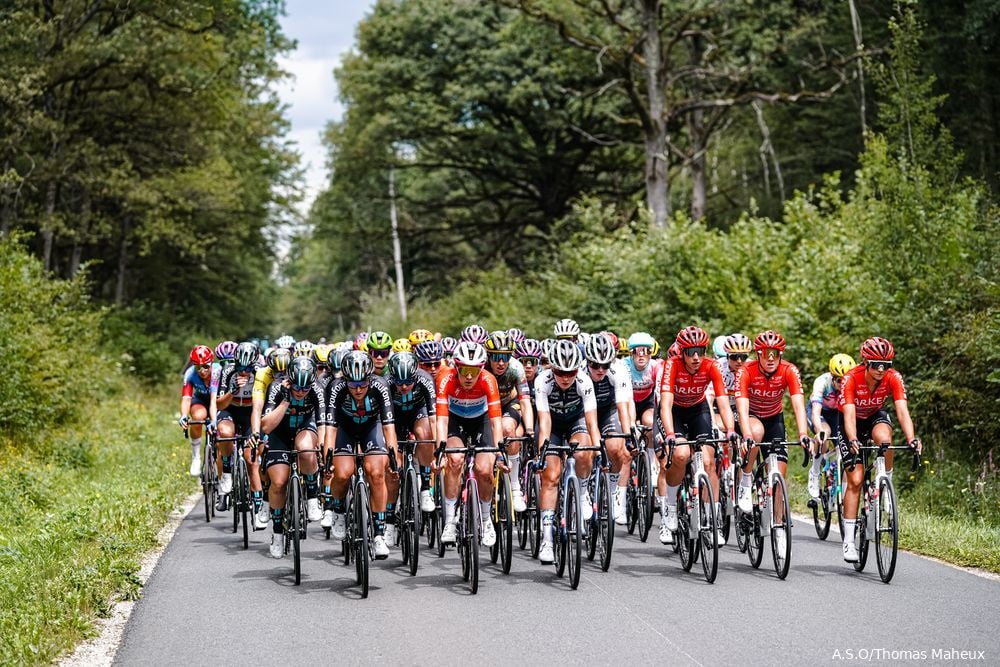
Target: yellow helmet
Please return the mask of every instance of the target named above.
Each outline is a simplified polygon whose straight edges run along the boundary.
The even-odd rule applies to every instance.
[[[654,358],[659,356],[660,347],[658,342],[654,337],[653,344],[650,351],[650,355]]]
[[[330,344],[318,344],[313,349],[312,355],[314,360],[317,364],[325,364],[329,363],[329,357],[334,348],[334,346]]]
[[[412,352],[413,347],[412,346],[410,340],[404,338],[400,338],[394,340],[391,347],[392,352],[396,353],[399,352]]]
[[[855,361],[850,355],[840,353],[834,355],[829,362],[829,369],[832,375],[836,377],[843,377],[852,369],[857,365]]]
[[[434,338],[434,334],[430,331],[426,329],[416,329],[411,331],[407,339],[413,348],[420,343],[425,342]]]

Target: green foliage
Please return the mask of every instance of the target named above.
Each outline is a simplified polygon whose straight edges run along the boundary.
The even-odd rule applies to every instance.
[[[175,397],[153,396],[132,393],[90,405],[86,419],[51,430],[29,448],[0,434],[0,664],[49,664],[92,632],[95,618],[109,616],[113,601],[138,598],[140,585],[136,576],[142,555],[157,544],[156,534],[179,500],[194,488],[182,458],[190,451],[167,416],[175,409]]]
[[[102,314],[89,303],[87,284],[83,273],[70,281],[47,279],[38,260],[32,257],[16,239],[0,241],[0,358],[5,359],[5,370],[0,376],[0,433],[34,433],[55,424],[71,420],[92,401],[115,387],[119,376],[114,360],[102,355],[97,330]]]

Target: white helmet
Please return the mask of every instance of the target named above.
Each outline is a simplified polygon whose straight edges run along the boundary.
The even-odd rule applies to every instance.
[[[561,319],[553,327],[554,337],[558,339],[563,338],[576,338],[580,333],[580,327],[573,319]]]
[[[617,351],[610,338],[602,333],[591,335],[585,346],[585,351],[586,357],[589,362],[601,364],[609,364],[613,362],[617,355]]]
[[[580,369],[582,361],[582,355],[578,346],[572,341],[566,339],[557,341],[553,348],[552,355],[550,361],[553,368],[558,371],[566,372]]]
[[[487,355],[483,346],[477,343],[470,341],[463,341],[456,347],[453,355],[453,359],[456,365],[481,367],[485,366],[487,359]]]

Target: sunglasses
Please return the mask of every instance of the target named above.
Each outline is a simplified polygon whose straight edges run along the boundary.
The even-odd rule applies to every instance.
[[[728,354],[728,359],[732,361],[747,361],[749,354],[739,354],[733,353],[735,354]]]
[[[892,368],[893,362],[889,360],[867,360],[867,366],[873,370],[878,371],[883,371]]]
[[[198,371],[206,370],[211,368],[213,364],[209,363],[207,364],[196,364],[195,367]]]
[[[536,366],[539,362],[538,358],[534,357],[521,357],[520,361],[523,366]]]
[[[347,381],[347,384],[350,389],[363,389],[361,388],[367,389],[369,385],[368,379],[363,381]]]
[[[683,348],[683,354],[688,357],[699,356],[704,356],[705,351],[705,347],[693,347],[689,348]]]
[[[630,353],[637,356],[648,356],[650,353],[650,348],[646,347],[639,347],[632,349]]]
[[[781,355],[781,351],[773,348],[769,348],[762,351],[760,356],[765,359],[770,360],[778,359]]]
[[[371,357],[376,358],[388,358],[390,354],[390,349],[372,349],[368,352],[370,352]]]
[[[557,376],[561,378],[566,378],[576,376],[579,372],[576,370],[570,370],[566,371],[558,370],[553,369],[553,373]]]
[[[482,369],[480,367],[472,366],[459,366],[457,370],[460,375],[466,378],[472,378],[477,377],[480,373]]]
[[[595,370],[606,370],[610,369],[611,364],[607,363],[596,363],[592,362],[588,364],[590,369]]]
[[[308,391],[311,387],[311,385],[303,386],[291,385],[291,391],[299,393],[303,393]]]
[[[401,381],[393,381],[394,386],[399,387],[406,387],[411,386],[415,383],[415,379],[412,378]]]
[[[492,353],[488,355],[491,362],[509,362],[511,355],[510,353]]]

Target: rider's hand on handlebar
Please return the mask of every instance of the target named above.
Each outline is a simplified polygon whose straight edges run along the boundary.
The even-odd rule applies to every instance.
[[[812,440],[808,435],[804,434],[800,434],[800,444],[803,449],[811,449]]]
[[[910,448],[915,450],[918,455],[922,453],[922,442],[918,438],[914,437],[912,440],[907,443]]]
[[[861,446],[861,442],[856,439],[849,441],[849,449],[852,454],[857,454]]]
[[[190,420],[190,418],[187,414],[179,418],[178,423],[183,430],[187,431],[188,427],[188,423]]]

